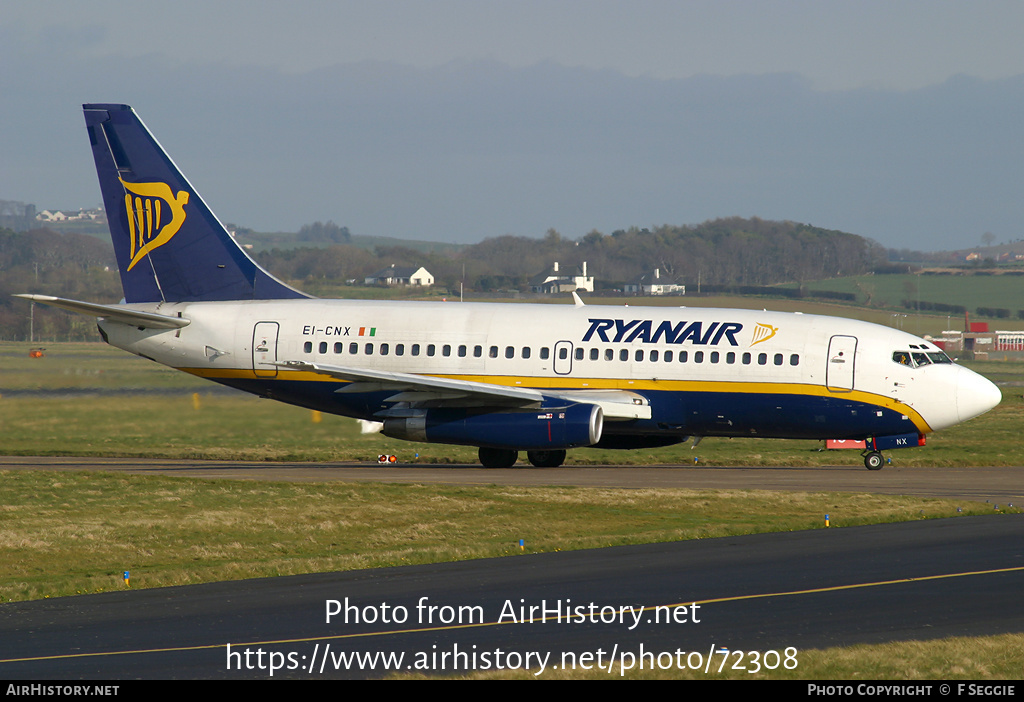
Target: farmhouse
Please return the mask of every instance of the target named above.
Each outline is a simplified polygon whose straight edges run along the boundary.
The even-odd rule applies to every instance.
[[[583,262],[579,267],[564,271],[559,271],[559,265],[557,261],[552,263],[552,267],[534,276],[530,281],[530,285],[533,292],[549,294],[563,292],[573,292],[579,290],[594,292],[594,277],[587,275],[587,262]]]
[[[399,285],[430,286],[434,285],[434,277],[424,267],[404,267],[392,265],[365,278],[365,285],[379,285],[386,286]]]
[[[675,280],[661,277],[659,268],[655,268],[652,273],[641,277],[636,281],[624,285],[623,291],[628,294],[659,296],[672,294],[679,295],[685,295],[685,285],[680,284]]]

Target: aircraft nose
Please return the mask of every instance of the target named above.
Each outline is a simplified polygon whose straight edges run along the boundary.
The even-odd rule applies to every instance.
[[[984,377],[960,366],[956,386],[956,405],[958,417],[961,422],[980,415],[996,407],[1001,400],[1001,392],[996,385]]]

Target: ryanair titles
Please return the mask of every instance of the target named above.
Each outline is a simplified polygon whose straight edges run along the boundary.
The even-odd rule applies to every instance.
[[[678,322],[662,321],[656,328],[653,320],[592,319],[590,327],[582,339],[583,342],[589,342],[596,336],[596,340],[614,343],[631,343],[638,340],[644,343],[663,343],[680,344],[687,342],[697,345],[718,345],[724,338],[732,346],[739,346],[735,337],[743,328],[742,323],[730,322],[711,322],[705,327],[703,322]]]

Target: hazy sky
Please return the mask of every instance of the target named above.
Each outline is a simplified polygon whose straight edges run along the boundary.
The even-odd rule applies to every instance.
[[[951,1],[947,0],[628,0],[291,0],[178,0],[166,3],[113,0],[3,0],[0,24],[41,43],[55,36],[87,55],[137,56],[154,53],[181,60],[264,66],[292,72],[367,60],[383,60],[420,67],[438,66],[453,60],[487,58],[518,67],[549,59],[564,65],[612,69],[634,77],[683,78],[698,74],[728,75],[792,72],[808,77],[820,90],[871,87],[906,89],[937,83],[956,73],[991,79],[1024,73],[1024,3],[1014,0]]]
[[[314,219],[332,219],[356,232],[461,241],[508,233],[541,236],[549,225],[574,238],[593,228],[682,224],[735,215],[798,220],[871,236],[890,246],[930,249],[972,246],[987,229],[1000,241],[1023,237],[1018,126],[1024,123],[1024,92],[1015,77],[1024,77],[1024,2],[729,1],[493,0],[224,1],[126,2],[119,0],[0,0],[0,135],[0,199],[33,202],[39,207],[91,207],[99,201],[78,105],[91,101],[131,102],[222,218],[260,229],[294,229]],[[637,115],[615,111],[635,99]]]

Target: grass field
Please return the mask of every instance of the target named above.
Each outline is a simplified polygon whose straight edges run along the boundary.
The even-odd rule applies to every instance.
[[[963,329],[963,315],[930,314],[919,317],[901,305],[904,300],[961,305],[966,308],[974,321],[989,321],[991,329],[1012,330],[1024,329],[1024,321],[1017,316],[1017,312],[1024,309],[1024,275],[924,275],[898,274],[894,275],[868,275],[807,282],[804,286],[810,290],[825,290],[856,294],[856,307],[873,307],[907,314],[903,328],[914,334],[935,334],[943,330],[933,330],[931,320],[940,321],[947,320],[945,329]],[[1011,319],[997,319],[978,316],[976,311],[980,307],[1009,309]]]
[[[0,598],[5,601],[104,591],[121,587],[120,573],[130,569],[134,588],[517,555],[523,538],[530,553],[824,527],[824,513],[838,526],[954,516],[958,513],[991,514],[991,504],[898,496],[663,489],[624,490],[558,487],[444,486],[208,480],[80,472],[4,471],[0,473]]]

